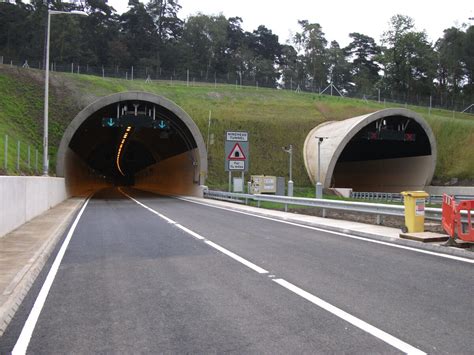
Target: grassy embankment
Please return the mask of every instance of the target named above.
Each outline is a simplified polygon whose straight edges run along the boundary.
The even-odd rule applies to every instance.
[[[98,97],[117,92],[136,90],[150,92],[164,96],[180,105],[195,121],[206,141],[209,110],[212,114],[210,134],[208,186],[225,187],[228,178],[224,170],[224,135],[226,130],[247,130],[250,134],[251,174],[261,174],[287,176],[288,156],[280,147],[291,144],[295,147],[294,164],[294,176],[295,186],[309,186],[309,181],[304,167],[302,151],[304,140],[310,129],[322,122],[329,120],[339,120],[383,109],[385,105],[360,100],[260,88],[197,84],[187,87],[186,83],[165,81],[148,84],[141,80],[129,81],[81,75],[61,74],[54,73],[51,92],[50,135],[50,150],[52,154],[52,164],[62,133],[69,122],[79,110],[71,110],[70,106],[76,106],[85,97]],[[43,95],[41,82],[34,79],[33,71],[0,69],[0,140],[8,130],[15,133],[15,139],[26,140],[40,147],[42,132],[42,109]],[[447,181],[454,178],[474,182],[474,116],[461,114],[435,109],[428,116],[428,108],[407,107],[419,113],[431,124],[438,143],[438,162],[435,176],[438,181]],[[2,156],[0,162],[3,167]]]

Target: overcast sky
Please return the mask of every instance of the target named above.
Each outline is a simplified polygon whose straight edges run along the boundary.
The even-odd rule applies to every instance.
[[[299,31],[298,20],[306,19],[313,23],[319,23],[322,27],[328,41],[337,40],[341,46],[346,46],[350,41],[348,34],[352,32],[358,32],[373,37],[379,44],[382,33],[387,30],[390,17],[396,14],[408,15],[414,19],[417,30],[426,30],[431,41],[435,41],[443,35],[443,30],[452,26],[460,27],[463,23],[474,25],[474,21],[468,19],[474,16],[474,0],[457,0],[443,1],[443,7],[436,1],[409,0],[375,1],[363,0],[343,1],[331,0],[327,1],[309,0],[193,0],[178,0],[182,8],[178,16],[183,19],[198,12],[210,15],[222,13],[226,18],[238,16],[243,19],[243,28],[247,31],[252,31],[260,25],[264,25],[279,36],[280,43],[284,43],[290,38],[292,33]],[[128,0],[109,0],[108,4],[113,6],[118,12],[126,11]]]

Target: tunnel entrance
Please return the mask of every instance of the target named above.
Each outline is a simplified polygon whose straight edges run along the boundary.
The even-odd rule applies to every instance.
[[[112,95],[98,100],[79,113],[71,123],[62,139],[58,155],[57,176],[65,176],[67,188],[71,194],[80,194],[106,186],[131,186],[164,193],[195,195],[201,195],[200,185],[204,185],[204,179],[207,173],[207,155],[201,134],[192,119],[177,105],[160,96],[138,92],[132,92]]]
[[[311,179],[315,182],[317,178],[318,153],[320,155],[321,179],[325,187],[350,188],[356,191],[397,192],[410,189],[421,189],[430,184],[434,172],[436,161],[436,146],[433,134],[430,128],[423,118],[411,111],[403,109],[387,109],[367,115],[336,122],[327,122],[313,129],[308,136],[305,143],[305,163]],[[323,140],[318,148],[315,137],[319,137]]]

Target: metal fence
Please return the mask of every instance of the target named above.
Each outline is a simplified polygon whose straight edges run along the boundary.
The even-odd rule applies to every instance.
[[[236,88],[247,87],[253,87],[257,90],[262,87],[299,92],[311,92],[316,94],[335,95],[339,92],[333,85],[323,86],[315,82],[300,83],[291,77],[286,79],[286,83],[277,79],[277,75],[268,76],[257,73],[230,72],[226,73],[218,73],[194,68],[170,70],[154,69],[150,67],[136,66],[125,67],[117,66],[101,66],[76,63],[57,63],[53,61],[50,64],[50,71],[62,72],[74,74],[84,74],[97,76],[105,78],[115,78],[129,80],[139,80],[148,82],[157,81],[166,81],[172,85],[178,82],[182,85],[192,86],[202,84],[212,84],[216,87],[220,84],[235,85]],[[384,93],[374,87],[371,92],[345,93],[346,97],[375,102],[391,106],[395,105],[402,106],[413,105],[427,108],[429,115],[433,109],[445,109],[460,113],[474,114],[474,102],[460,98],[455,98],[444,95],[439,97],[431,96],[407,97],[403,95],[391,93]],[[7,58],[0,54],[0,64],[24,68],[43,69],[43,62],[39,60],[30,60],[26,59],[21,61]],[[335,90],[327,90],[334,87]]]
[[[351,192],[350,197],[353,199],[368,200],[379,201],[403,203],[403,197],[401,194],[397,193],[370,192]],[[431,195],[426,198],[426,204],[441,204],[443,200],[443,195]],[[474,200],[474,196],[468,195],[455,195],[453,196],[456,201],[467,200]]]
[[[322,216],[326,217],[326,210],[330,210],[354,212],[370,214],[377,216],[377,224],[382,224],[382,216],[389,216],[404,217],[405,209],[403,205],[396,205],[373,203],[344,201],[321,199],[294,197],[266,195],[258,195],[224,192],[220,191],[206,190],[204,193],[204,197],[208,198],[228,201],[248,204],[249,201],[256,201],[257,207],[261,207],[261,202],[269,202],[282,204],[287,212],[289,205],[294,205],[318,208],[322,209]],[[440,208],[425,208],[425,218],[429,220],[441,221],[442,211]]]
[[[0,146],[1,150],[0,163],[0,173],[7,174],[32,175],[38,175],[41,171],[41,167],[42,155],[36,147],[32,145],[13,138],[7,135],[2,136],[4,137],[0,137]]]

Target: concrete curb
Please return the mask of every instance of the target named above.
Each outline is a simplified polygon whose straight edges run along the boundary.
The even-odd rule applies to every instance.
[[[332,232],[347,234],[388,243],[414,248],[428,251],[470,259],[474,260],[474,252],[456,248],[443,246],[439,244],[426,244],[419,242],[405,239],[389,237],[381,234],[377,234],[356,230],[352,230],[345,228],[326,225],[322,223],[303,221],[296,218],[292,218],[293,213],[286,213],[289,217],[281,219],[288,222],[289,222],[321,229]],[[281,218],[271,213],[272,210],[259,209],[254,207],[238,205],[230,202],[218,201],[222,204],[224,204],[227,208],[238,211],[244,211],[249,212],[249,208],[252,208],[251,212],[260,216],[278,219]],[[186,199],[193,200],[211,205],[214,200],[186,197]],[[216,202],[214,205],[218,205]],[[283,213],[285,212],[279,211],[277,211]]]
[[[84,203],[86,199],[82,199],[66,216],[57,226],[52,234],[43,244],[39,249],[23,268],[17,273],[14,279],[8,286],[0,296],[0,299],[5,298],[0,306],[0,336],[2,336],[13,317],[31,288],[33,284],[43,268],[58,242],[64,233],[78,211]]]

